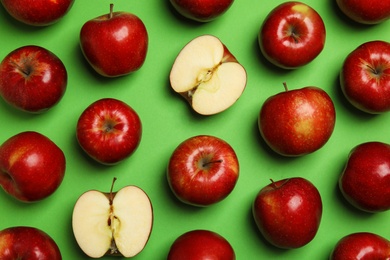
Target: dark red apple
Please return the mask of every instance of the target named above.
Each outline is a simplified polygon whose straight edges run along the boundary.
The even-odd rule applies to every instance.
[[[0,259],[5,260],[27,259],[30,260],[61,260],[62,258],[60,250],[55,241],[45,232],[37,228],[25,226],[17,226],[6,228],[0,231]]]
[[[337,4],[342,12],[348,17],[356,22],[364,24],[378,24],[383,22],[390,18],[390,1],[376,0],[336,0]]]
[[[219,17],[223,14],[230,8],[234,1],[235,0],[221,0],[217,1],[213,0],[169,0],[178,13],[189,19],[201,22],[208,22],[213,20]]]
[[[315,87],[307,87],[300,89],[292,90],[288,90],[285,83],[285,91],[270,97],[264,102],[259,114],[258,123],[260,132],[266,143],[276,152],[285,156],[302,156],[313,152],[321,148],[329,139],[333,132],[335,124],[335,108],[333,102],[327,93],[322,89]]]
[[[352,105],[361,110],[368,113],[377,114],[390,111],[390,43],[382,41],[371,41],[362,44],[350,53],[345,60],[340,75],[340,80],[341,88],[346,98]]]
[[[322,51],[324,47],[326,38],[326,31],[325,26],[321,17],[313,8],[304,3],[292,1],[287,1],[274,8],[267,16],[263,23],[258,36],[259,43],[261,51],[267,60],[279,67],[286,69],[292,69],[300,67],[307,64],[316,58]]]
[[[230,243],[223,237],[217,233],[212,231],[206,230],[193,230],[185,233],[178,237],[173,243],[169,251],[167,259],[170,260],[205,260],[212,259],[235,260],[236,258],[234,250]]]
[[[329,260],[370,260],[381,259],[386,260],[390,259],[390,241],[383,237],[373,233],[365,232],[360,232],[347,235],[339,240],[332,251]]]
[[[361,210],[369,212],[378,212],[385,211],[390,209],[390,145],[382,142],[367,142],[356,146],[351,151],[344,169],[339,179],[339,186],[341,191],[344,196],[352,205]]]
[[[109,13],[95,18],[88,21],[83,25],[80,34],[80,42],[82,51],[89,64],[100,74],[107,77],[115,77],[129,74],[141,68],[146,58],[148,46],[148,34],[145,25],[139,17],[133,14],[126,12],[113,12],[113,4],[111,4]]]
[[[141,121],[136,111],[127,104],[119,100],[111,98],[103,98],[93,103],[85,109],[79,118],[76,131],[77,139],[83,150],[91,157],[100,163],[109,165],[119,163],[133,154],[141,141],[142,131],[142,126]]]
[[[63,63],[55,54],[48,50],[39,46],[28,45],[18,48],[8,54],[2,61],[0,65],[0,96],[8,103],[12,106],[27,112],[38,113],[46,111],[58,103],[65,93],[67,84],[67,72]]]
[[[290,249],[302,247],[313,240],[319,228],[322,216],[322,202],[320,194],[316,187],[310,182],[304,178],[296,177],[273,182],[260,190],[254,201],[252,209],[255,221],[261,233],[268,242],[277,247],[281,248]]]
[[[235,186],[239,176],[239,166],[238,159],[234,150],[228,143],[221,139],[213,136],[203,135],[192,137],[182,142],[174,151],[169,161],[167,172],[167,178],[171,189],[178,199],[187,204],[198,206],[208,206],[218,202],[224,199],[231,193]]]
[[[35,202],[43,199],[55,192],[60,185],[64,177],[66,165],[66,160],[63,152],[56,144],[47,137],[37,132],[28,131],[20,133],[11,137],[0,146],[0,184],[7,193],[19,200],[25,202]]]
[[[9,14],[17,20],[26,24],[36,26],[45,26],[53,24],[58,21],[68,13],[72,6],[75,0],[8,0],[1,0],[2,4]]]

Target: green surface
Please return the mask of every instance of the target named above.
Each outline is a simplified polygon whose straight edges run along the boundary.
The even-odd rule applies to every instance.
[[[176,14],[167,0],[133,1],[129,0],[99,1],[76,0],[71,10],[59,23],[43,28],[30,27],[15,21],[0,7],[0,59],[18,47],[30,44],[40,45],[57,54],[67,67],[69,78],[66,94],[58,105],[44,114],[32,115],[15,110],[0,99],[1,143],[13,135],[26,130],[34,130],[46,135],[62,148],[67,158],[67,171],[62,185],[52,196],[38,203],[28,204],[20,203],[0,190],[0,229],[11,226],[24,225],[38,227],[51,235],[58,244],[65,260],[88,259],[79,248],[74,239],[71,226],[71,217],[74,204],[81,194],[90,189],[109,191],[113,176],[117,176],[116,189],[131,184],[139,186],[149,194],[154,208],[154,227],[147,247],[134,259],[165,259],[171,244],[182,233],[194,229],[208,229],[219,233],[229,240],[235,250],[238,259],[327,259],[332,247],[342,236],[359,231],[369,231],[390,238],[389,220],[390,212],[369,215],[356,210],[347,204],[338,191],[337,181],[351,147],[366,141],[390,142],[389,133],[390,114],[371,116],[358,111],[349,105],[340,91],[338,76],[343,61],[347,54],[363,42],[377,39],[390,41],[390,21],[374,26],[365,26],[356,24],[347,19],[338,9],[334,0],[306,2],[319,12],[327,28],[327,40],[323,52],[309,65],[293,71],[279,70],[265,61],[258,48],[257,35],[262,22],[270,10],[283,1],[263,1],[237,0],[225,15],[210,23],[202,24],[187,21]],[[173,61],[183,46],[192,39],[203,34],[211,34],[220,38],[247,70],[248,78],[247,86],[241,98],[229,109],[220,114],[207,117],[196,115],[182,98],[170,89],[168,77]],[[313,85],[323,88],[333,99],[337,113],[336,127],[331,138],[323,148],[312,154],[299,158],[284,158],[270,151],[260,137],[257,127],[258,112],[265,99],[283,90],[283,80],[293,89]],[[226,200],[207,208],[196,208],[182,204],[173,196],[167,184],[165,172],[170,155],[179,143],[190,137],[199,134],[215,135],[229,142],[236,152],[240,162],[240,176],[236,187]],[[305,247],[294,250],[280,250],[266,243],[257,230],[251,214],[251,204],[260,188],[268,184],[270,178],[276,180],[294,176],[306,177],[318,187],[323,201],[323,216],[320,228],[314,240]],[[84,22],[99,15],[107,13],[111,2],[115,3],[115,10],[128,11],[137,15],[145,22],[149,35],[149,49],[145,64],[139,71],[131,75],[114,79],[108,79],[98,76],[87,64],[79,49],[79,32]],[[138,150],[129,159],[118,165],[110,167],[100,165],[88,158],[78,146],[75,136],[75,128],[79,116],[90,103],[104,97],[111,97],[121,99],[133,107],[139,114],[143,124],[143,137]]]

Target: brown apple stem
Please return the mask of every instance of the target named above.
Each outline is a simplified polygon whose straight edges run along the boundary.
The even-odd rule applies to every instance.
[[[110,5],[109,19],[111,19],[113,16],[113,11],[114,5],[112,2]]]
[[[203,163],[203,165],[201,166],[205,167],[209,165],[210,164],[217,163],[221,163],[224,161],[221,159],[219,160],[211,161]]]
[[[287,83],[285,82],[283,82],[283,85],[285,89],[285,91],[288,91]]]
[[[112,205],[113,201],[113,190],[114,184],[117,179],[118,178],[114,177],[113,180],[110,190],[110,197],[109,204]]]
[[[271,180],[271,184],[275,190],[277,187],[275,183],[271,177],[270,182]]]

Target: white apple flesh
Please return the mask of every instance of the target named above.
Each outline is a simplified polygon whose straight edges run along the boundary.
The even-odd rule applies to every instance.
[[[181,51],[174,62],[170,74],[170,83],[174,91],[182,95],[190,104],[197,113],[204,115],[210,115],[222,112],[234,104],[244,91],[247,79],[247,75],[244,68],[229,51],[223,43],[217,38],[211,35],[204,35],[196,38],[189,42]]]
[[[72,224],[74,235],[78,244],[84,253],[93,258],[99,258],[105,255],[120,255],[126,257],[132,257],[141,252],[146,245],[151,233],[153,221],[153,212],[151,202],[146,193],[138,187],[134,186],[127,186],[114,193],[105,193],[95,190],[91,190],[86,192],[80,196],[75,205],[72,218]]]

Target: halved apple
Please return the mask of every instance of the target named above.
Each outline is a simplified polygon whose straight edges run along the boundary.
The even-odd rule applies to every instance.
[[[99,258],[105,255],[117,255],[127,257],[133,257],[142,251],[146,245],[151,233],[153,222],[153,211],[151,202],[148,196],[143,190],[138,187],[129,185],[121,189],[117,193],[112,192],[112,187],[110,193],[105,193],[95,190],[91,190],[84,193],[80,196],[75,205],[73,212],[72,221],[73,233],[78,244],[84,253],[93,258]]]
[[[182,95],[196,112],[203,115],[210,115],[222,112],[234,104],[244,91],[247,79],[247,75],[245,69],[229,51],[225,45],[216,37],[211,35],[204,35],[196,38],[189,42],[180,52],[175,60],[170,73],[170,84],[174,91]]]

